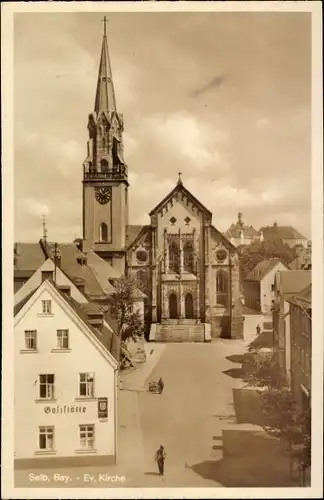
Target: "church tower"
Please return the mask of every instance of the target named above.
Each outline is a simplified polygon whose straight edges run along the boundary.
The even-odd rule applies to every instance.
[[[85,250],[91,248],[103,258],[119,269],[123,274],[125,265],[126,230],[128,222],[128,170],[123,157],[123,115],[117,112],[115,94],[107,41],[106,24],[106,18],[104,18],[104,30],[98,76],[97,86],[93,113],[89,114],[88,123],[89,139],[87,143],[87,157],[83,165],[83,237]]]

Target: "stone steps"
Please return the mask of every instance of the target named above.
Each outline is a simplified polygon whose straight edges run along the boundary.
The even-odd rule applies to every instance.
[[[158,342],[204,342],[205,338],[204,324],[174,324],[170,325],[164,324],[156,324],[155,341]]]

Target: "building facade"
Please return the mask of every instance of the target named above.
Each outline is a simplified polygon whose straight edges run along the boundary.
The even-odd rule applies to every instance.
[[[273,308],[273,320],[274,342],[274,346],[278,355],[278,360],[281,368],[285,375],[290,386],[291,384],[291,342],[290,333],[291,325],[290,304],[289,300],[296,294],[297,294],[311,283],[311,271],[280,271],[276,273],[275,280],[275,300]]]
[[[296,399],[305,409],[311,405],[311,371],[312,349],[312,312],[311,285],[310,285],[294,296],[289,300],[290,306],[290,331],[291,353],[291,383],[292,391]]]
[[[254,229],[252,225],[249,226],[244,223],[243,219],[243,215],[240,211],[238,214],[238,219],[236,223],[231,225],[224,235],[235,247],[242,245],[248,245],[256,241],[262,241],[262,235],[258,231]]]
[[[238,258],[235,246],[213,226],[211,212],[185,188],[180,176],[173,189],[149,214],[150,224],[143,226],[131,226],[128,220],[128,170],[123,153],[123,141],[124,121],[117,109],[106,35],[104,33],[94,108],[88,119],[89,138],[86,159],[83,166],[83,244],[82,251],[86,252],[90,248],[126,276],[135,277],[146,296],[146,322],[150,329],[151,340],[206,340],[213,336],[241,337],[242,333],[242,316],[239,306],[239,283]],[[173,332],[170,338],[170,322]]]
[[[272,314],[272,308],[275,298],[275,276],[277,272],[287,270],[287,267],[278,259],[272,258],[274,259],[267,259],[262,261],[248,274],[244,280],[244,297],[246,306],[258,312],[270,315]]]
[[[88,465],[115,463],[116,459],[117,419],[117,361],[111,354],[105,343],[106,332],[102,314],[87,312],[66,291],[59,290],[52,281],[44,280],[40,286],[15,307],[14,333],[15,337],[15,400],[14,407],[15,429],[15,459],[17,467],[36,467],[50,460],[51,466],[64,467],[77,464]]]

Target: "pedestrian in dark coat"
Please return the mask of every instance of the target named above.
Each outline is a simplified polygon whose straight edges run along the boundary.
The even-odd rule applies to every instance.
[[[157,450],[155,458],[157,462],[158,465],[159,475],[163,476],[164,474],[164,464],[166,456],[165,450],[163,445],[162,444],[158,450]]]

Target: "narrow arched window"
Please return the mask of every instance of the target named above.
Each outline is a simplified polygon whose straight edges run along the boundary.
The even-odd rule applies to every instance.
[[[102,242],[107,242],[108,240],[108,227],[104,222],[100,224],[99,231],[99,240]]]
[[[102,159],[100,163],[101,167],[101,172],[107,173],[108,171],[108,164],[107,160],[103,159]]]
[[[169,246],[169,267],[170,271],[177,273],[179,273],[180,269],[180,249],[178,244],[174,241],[172,241]]]
[[[191,242],[186,242],[183,248],[183,254],[184,270],[188,272],[192,273],[194,269],[194,251],[193,246]]]
[[[217,303],[227,307],[228,303],[229,285],[229,281],[228,274],[226,271],[222,270],[218,270],[216,274],[216,293]]]

